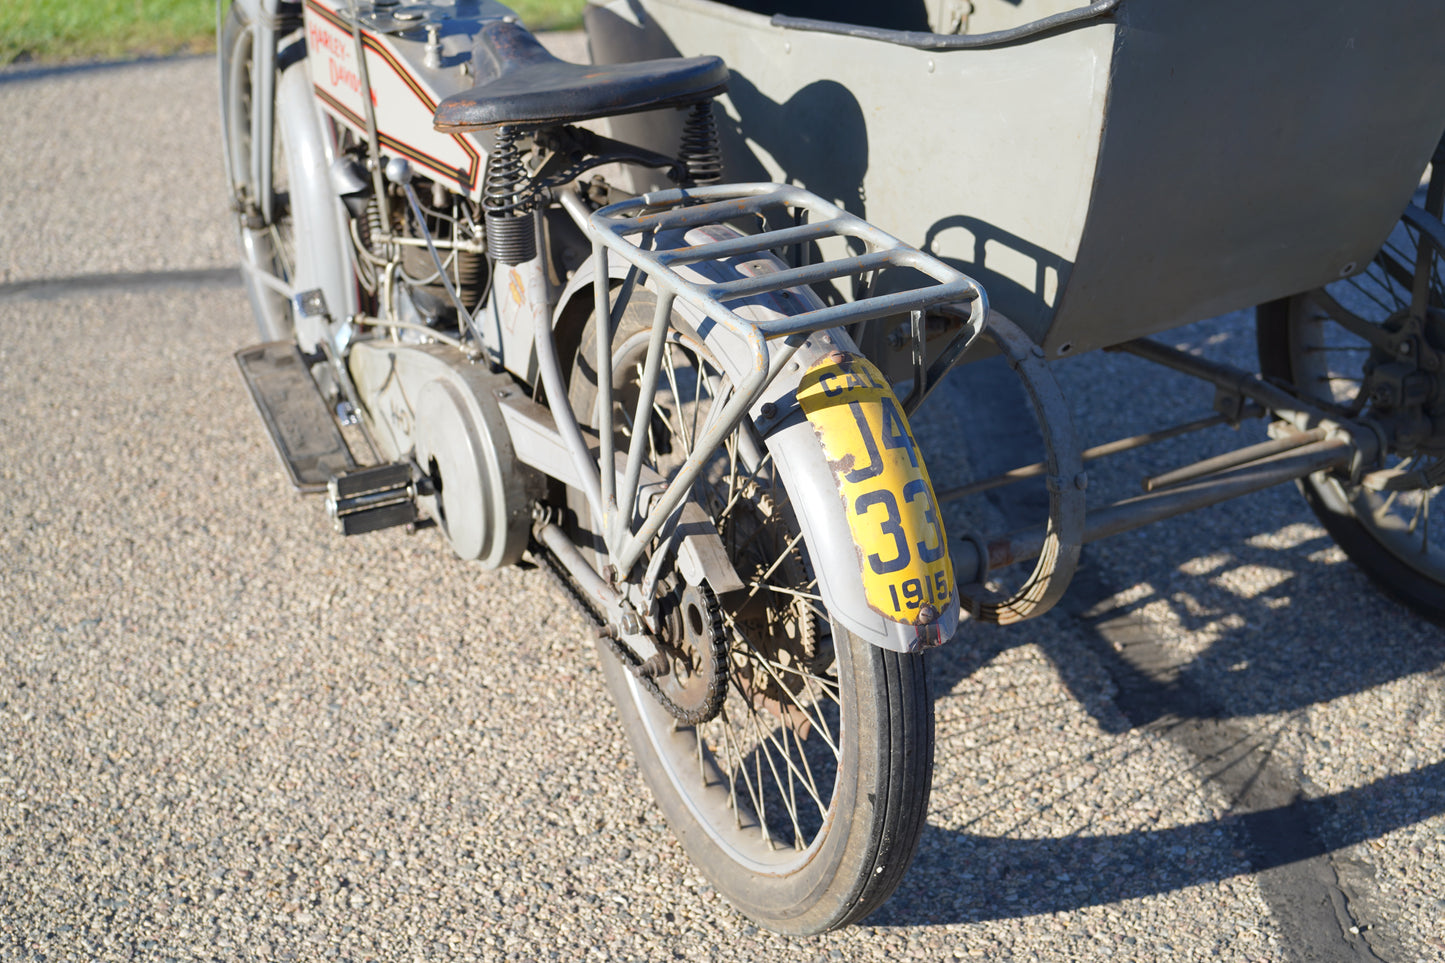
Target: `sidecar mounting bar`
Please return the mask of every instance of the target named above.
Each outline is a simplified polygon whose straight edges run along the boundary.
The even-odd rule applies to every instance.
[[[1082,460],[1086,462],[1160,442],[1184,435],[1229,423],[1229,419],[1224,414],[1216,414],[1179,425],[1132,436],[1085,449],[1080,453]],[[1002,487],[1030,478],[1047,475],[1047,462],[1038,462],[1009,470],[994,476],[954,488],[937,491],[938,501],[942,504]],[[1241,417],[1261,417],[1264,410],[1252,405]]]
[[[1335,437],[1309,443],[1276,455],[1204,477],[1195,482],[1150,492],[1087,513],[1082,541],[1085,544],[1319,472],[1349,467],[1356,451],[1348,438]],[[1045,544],[1046,528],[1042,526],[987,540],[988,570],[994,570],[1036,558]],[[958,552],[954,560],[960,585],[978,580],[977,560],[972,553]]]
[[[1145,481],[1146,493],[1085,514],[1081,545],[1322,471],[1348,472],[1357,476],[1376,463],[1382,440],[1365,424],[1300,398],[1250,372],[1196,356],[1144,338],[1109,349],[1126,352],[1211,383],[1234,396],[1248,400],[1236,416],[1245,416],[1255,405],[1278,420],[1274,439],[1192,464]],[[988,571],[1036,558],[1045,547],[1049,527],[1039,526],[998,537],[977,540],[978,552],[959,552],[956,564],[960,586],[977,581]],[[1126,449],[1226,419],[1221,416],[1091,449],[1095,455]],[[940,500],[985,490],[1039,473],[1036,466],[1026,466],[953,492],[943,492]]]
[[[1322,427],[1333,433],[1347,435],[1358,453],[1357,464],[1373,464],[1379,456],[1381,440],[1374,431],[1265,381],[1259,375],[1232,366],[1212,361],[1148,339],[1139,339],[1120,344],[1107,350],[1128,353],[1210,383],[1259,404],[1301,432]]]

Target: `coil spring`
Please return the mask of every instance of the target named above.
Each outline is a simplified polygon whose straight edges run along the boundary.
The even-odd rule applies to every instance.
[[[722,167],[719,137],[711,100],[692,104],[685,122],[678,160],[685,165],[690,181],[695,185],[713,184],[721,181]]]
[[[484,217],[489,255],[504,264],[517,264],[533,259],[536,250],[534,229],[531,216],[531,198],[527,190],[529,181],[516,140],[519,132],[515,127],[501,126],[497,131],[494,147],[488,158],[483,197]]]
[[[361,223],[361,236],[368,249],[372,251],[372,239],[382,234],[382,225],[380,207],[377,197],[373,196],[368,201],[364,219]]]
[[[456,256],[457,290],[458,295],[469,310],[475,310],[479,303],[483,292],[487,269],[486,257],[475,253],[458,251]]]
[[[353,242],[358,249],[358,256],[356,260],[357,274],[363,290],[370,294],[376,291],[376,255],[373,239],[382,232],[379,205],[374,195],[368,197],[366,205],[360,216],[355,217],[353,221]]]

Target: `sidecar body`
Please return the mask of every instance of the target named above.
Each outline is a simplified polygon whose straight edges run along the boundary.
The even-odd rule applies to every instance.
[[[594,0],[586,21],[594,60],[602,63],[705,52],[723,56],[733,73],[721,113],[726,178],[800,183],[982,281],[997,306],[1056,357],[1106,346],[1321,285],[1365,267],[1398,218],[1445,127],[1445,6],[1397,0],[1362,5],[1312,0],[1105,0],[1084,6],[1070,0],[840,0],[828,4],[809,0]],[[672,150],[681,125],[674,111],[614,119],[613,130],[622,139]],[[868,347],[882,361],[891,348],[882,342]]]

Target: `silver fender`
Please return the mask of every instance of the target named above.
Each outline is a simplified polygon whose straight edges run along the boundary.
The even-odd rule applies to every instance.
[[[345,210],[331,185],[330,168],[333,156],[330,140],[325,135],[304,59],[286,68],[277,83],[277,122],[285,139],[295,244],[296,274],[291,283],[297,293],[320,288],[324,293],[330,318],[338,325],[357,313],[356,286]],[[329,334],[319,320],[298,315],[296,337],[302,350],[309,353]]]
[[[807,505],[807,511],[797,513],[826,609],[856,636],[873,645],[893,651],[913,652],[945,642],[955,633],[961,615],[957,592],[937,620],[925,628],[888,619],[867,605],[862,570],[863,561],[850,530],[836,480],[817,434],[797,404],[796,393],[804,373],[836,351],[861,353],[841,327],[811,334],[750,410],[752,421],[772,454],[795,505]],[[750,370],[754,359],[744,342],[727,334],[680,298],[673,309],[703,335],[708,347],[736,383]],[[590,257],[567,283],[554,314],[554,327],[584,323],[593,307],[593,283],[599,267]],[[812,291],[795,289],[786,301],[770,294],[754,298],[746,309],[757,313],[750,320],[761,321],[820,307]],[[741,276],[738,267],[753,273],[782,269],[782,263],[771,258],[748,261],[713,280],[729,280]],[[608,258],[608,275],[619,284],[628,274],[628,265],[617,258]],[[665,237],[659,240],[659,247],[669,246]]]

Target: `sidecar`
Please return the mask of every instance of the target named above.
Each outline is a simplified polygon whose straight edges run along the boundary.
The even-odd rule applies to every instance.
[[[1445,127],[1445,6],[1394,0],[1362,6],[1286,0],[1103,0],[1085,6],[1069,0],[735,0],[593,0],[586,19],[594,61],[615,62],[680,54],[718,53],[733,71],[723,121],[726,178],[797,182],[981,280],[995,308],[1014,320],[1053,358],[1099,348],[1315,287],[1367,265],[1399,217]],[[664,146],[676,142],[679,119],[663,112],[615,119],[617,137]],[[908,349],[895,338],[866,346],[896,369]]]
[[[609,62],[706,53],[721,55],[733,73],[722,109],[724,176],[730,180],[772,180],[800,184],[980,281],[1021,342],[975,343],[960,360],[966,363],[1002,349],[1026,386],[1047,454],[1043,461],[939,492],[944,502],[1033,478],[1047,481],[1048,524],[956,547],[960,586],[1030,558],[1037,564],[1014,596],[961,591],[977,618],[1014,622],[1044,612],[1068,582],[1081,544],[1283,482],[1299,481],[1321,521],[1353,560],[1387,590],[1433,618],[1445,618],[1445,545],[1420,522],[1445,493],[1445,218],[1445,6],[1396,0],[1364,5],[1297,0],[898,0],[590,0],[587,25],[594,61]],[[1047,362],[1101,348],[1123,350],[1213,385],[1216,411],[1206,418],[1080,451]],[[1271,439],[1143,480],[1144,494],[1084,512],[1085,473],[1064,467],[1240,418],[1267,416]],[[926,394],[937,363],[954,364],[948,311],[852,327],[849,333],[891,380]],[[1258,304],[1261,376],[1157,344],[1146,335]],[[615,119],[614,136],[660,149],[677,142],[679,117],[663,112]],[[822,292],[839,301],[910,286],[907,277],[883,272],[849,289]],[[1427,166],[1431,185],[1412,203]]]

